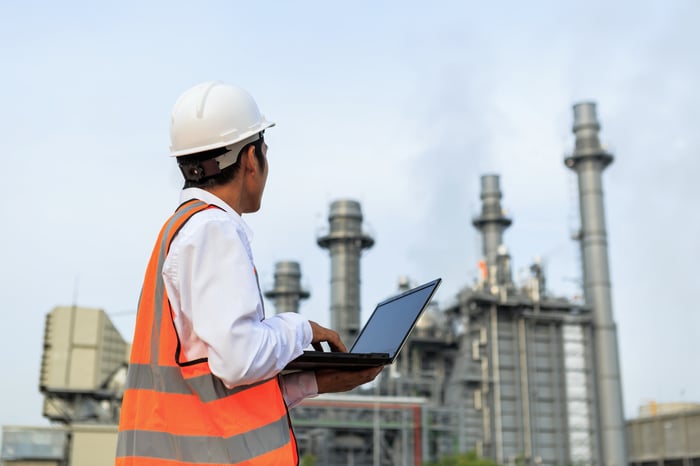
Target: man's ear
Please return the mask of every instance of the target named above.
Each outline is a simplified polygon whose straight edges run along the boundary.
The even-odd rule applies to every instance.
[[[244,166],[248,171],[254,171],[258,169],[257,163],[255,155],[255,146],[251,144],[243,154],[242,153]]]

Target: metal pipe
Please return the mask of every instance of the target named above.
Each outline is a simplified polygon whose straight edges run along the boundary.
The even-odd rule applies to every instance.
[[[500,367],[499,350],[498,327],[498,307],[494,304],[491,308],[490,313],[491,347],[493,391],[494,417],[495,455],[495,459],[497,463],[502,464],[504,457],[503,446],[502,405],[501,396]]]
[[[613,155],[607,152],[600,143],[598,136],[600,125],[597,120],[595,103],[586,102],[573,105],[574,115],[573,132],[576,138],[574,153],[565,159],[565,165],[578,174],[581,224],[580,240],[583,270],[585,303],[593,308],[594,344],[596,384],[598,403],[598,417],[600,421],[602,457],[604,466],[618,466],[627,464],[626,441],[616,327],[613,316],[604,205],[603,201],[602,172],[613,160]]]
[[[330,251],[331,259],[331,327],[338,332],[346,346],[350,347],[358,334],[360,326],[360,258],[362,250],[370,248],[374,243],[374,239],[362,230],[362,222],[363,218],[360,205],[357,201],[349,200],[338,200],[331,204],[328,218],[330,227],[328,233],[318,238],[317,242],[320,247]]]
[[[523,421],[524,453],[527,459],[532,458],[532,434],[530,426],[531,419],[530,408],[530,390],[528,372],[530,370],[528,362],[528,353],[525,323],[525,318],[521,316],[517,319],[518,331],[519,354],[520,360],[520,376],[521,392],[523,415]]]

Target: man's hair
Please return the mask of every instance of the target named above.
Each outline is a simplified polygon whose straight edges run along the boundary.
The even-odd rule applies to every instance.
[[[255,149],[255,156],[262,171],[265,167],[265,161],[262,150],[264,139],[262,133],[259,139],[250,143],[245,145],[240,151],[236,162],[220,171],[214,175],[197,179],[186,179],[183,188],[189,188],[193,187],[202,188],[208,188],[225,184],[234,179],[240,168],[242,155],[246,153],[252,145]],[[183,173],[192,172],[196,170],[201,170],[202,163],[224,154],[228,150],[224,147],[194,154],[178,157],[178,164]]]

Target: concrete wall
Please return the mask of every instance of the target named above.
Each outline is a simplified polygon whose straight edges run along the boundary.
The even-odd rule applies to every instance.
[[[115,457],[117,437],[117,425],[76,424],[69,426],[29,427],[4,427],[3,432],[2,456],[0,454],[0,465],[5,466],[113,466]],[[70,457],[65,458],[66,449]]]
[[[627,422],[627,435],[629,454],[629,461],[631,465],[654,464],[676,464],[675,460],[681,460],[683,466],[700,465],[700,408],[690,411],[683,411],[671,414],[653,416],[635,419]]]
[[[38,461],[22,460],[14,461],[10,460],[0,464],[4,466],[60,466],[60,463],[57,461]]]
[[[117,438],[117,425],[72,425],[72,439],[70,451],[70,466],[112,466],[114,462]]]

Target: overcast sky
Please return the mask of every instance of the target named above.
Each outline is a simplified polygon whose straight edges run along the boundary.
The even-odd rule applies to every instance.
[[[570,297],[579,294],[580,266],[577,244],[569,239],[578,222],[575,176],[562,162],[573,146],[571,105],[583,101],[597,102],[602,139],[616,159],[603,174],[615,318],[618,328],[626,417],[636,417],[638,407],[652,400],[700,402],[700,319],[698,310],[700,220],[695,205],[700,198],[700,4],[695,0],[659,2],[618,1],[450,2],[340,2],[119,1],[110,5],[72,1],[0,3],[0,149],[4,162],[0,199],[3,221],[0,236],[1,283],[0,352],[6,357],[0,392],[0,425],[44,425],[38,388],[44,317],[54,306],[75,304],[105,309],[126,340],[131,340],[142,276],[158,230],[178,202],[181,177],[168,153],[170,108],[182,91],[201,81],[217,79],[245,87],[276,126],[268,131],[270,173],[261,212],[246,218],[255,232],[254,254],[265,285],[270,285],[276,261],[298,260],[311,297],[300,309],[309,318],[329,324],[329,253],[315,245],[318,231],[327,225],[328,205],[335,199],[358,199],[376,243],[362,258],[362,320],[378,301],[393,293],[402,274],[419,283],[440,276],[445,280],[437,299],[446,303],[474,280],[481,241],[470,220],[479,211],[479,177],[498,173],[504,195],[503,204],[514,221],[504,236],[517,273],[541,255],[552,294]]]

